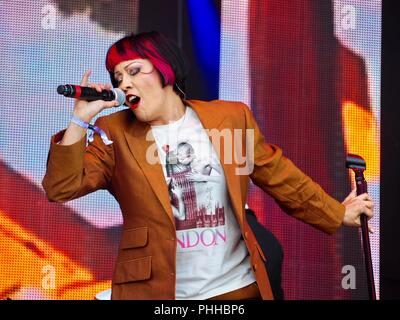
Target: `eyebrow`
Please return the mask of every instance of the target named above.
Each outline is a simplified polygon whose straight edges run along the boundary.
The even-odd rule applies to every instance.
[[[142,63],[139,61],[133,61],[127,65],[122,69],[125,69],[126,71],[126,67],[127,68],[131,65],[135,63]],[[114,73],[114,77],[116,74],[120,74],[120,72],[119,71],[115,72]]]

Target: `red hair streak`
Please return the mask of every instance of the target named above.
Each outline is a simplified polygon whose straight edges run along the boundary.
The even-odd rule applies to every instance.
[[[108,51],[106,58],[106,67],[109,72],[113,74],[115,66],[124,61],[138,59],[147,59],[139,55],[133,48],[132,37],[126,37],[117,42],[112,45]],[[173,70],[169,63],[161,56],[149,40],[144,41],[144,46],[150,53],[149,57],[147,58],[161,74],[163,77],[166,85],[173,85],[175,82],[175,75]],[[121,43],[124,49],[122,53],[117,50],[117,43]]]

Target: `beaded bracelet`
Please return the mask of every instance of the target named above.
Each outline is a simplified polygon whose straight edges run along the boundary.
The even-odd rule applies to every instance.
[[[88,133],[88,141],[91,142],[93,141],[94,137],[93,137],[95,132],[97,132],[100,136],[105,145],[109,145],[113,143],[113,141],[109,140],[105,132],[100,128],[87,122],[83,121],[77,117],[76,116],[72,116],[71,121],[72,122],[83,128],[92,130]]]

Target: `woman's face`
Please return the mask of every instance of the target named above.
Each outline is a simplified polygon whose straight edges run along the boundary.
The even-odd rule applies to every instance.
[[[134,59],[121,62],[114,68],[114,77],[118,83],[118,87],[126,93],[126,103],[133,111],[138,120],[145,122],[153,122],[161,118],[165,108],[163,108],[163,102],[165,102],[167,93],[167,86],[163,88],[160,76],[156,69],[150,61],[146,59]]]

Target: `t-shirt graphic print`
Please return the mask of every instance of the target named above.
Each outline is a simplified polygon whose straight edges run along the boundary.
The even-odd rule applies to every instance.
[[[225,225],[225,199],[217,198],[220,193],[221,186],[224,182],[224,177],[221,165],[214,158],[204,159],[197,155],[194,147],[188,142],[179,142],[175,150],[171,150],[168,145],[162,146],[166,153],[166,167],[168,187],[170,195],[172,209],[175,219],[176,231],[181,230],[205,228],[212,228],[201,232],[183,233],[181,239],[178,238],[178,244],[183,248],[193,247],[200,244],[204,246],[216,245],[217,241],[225,242],[226,238],[225,228],[215,228]]]

